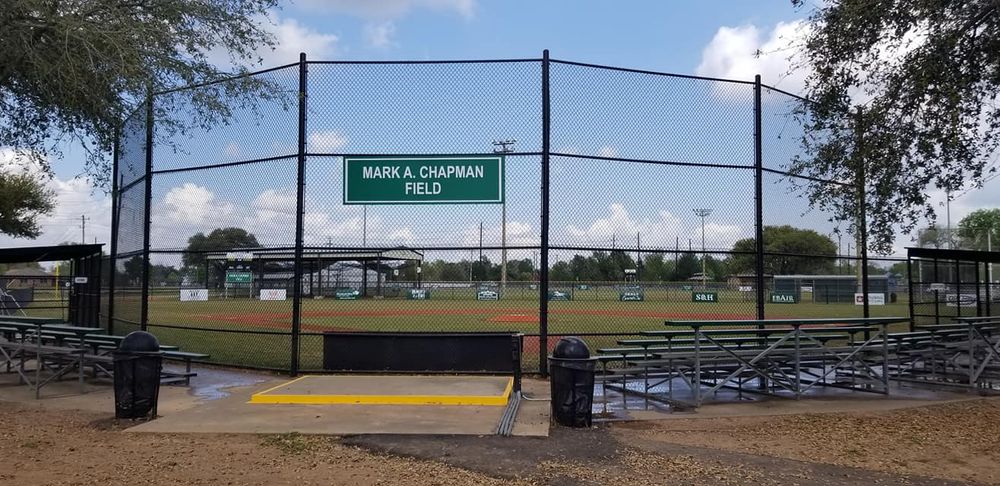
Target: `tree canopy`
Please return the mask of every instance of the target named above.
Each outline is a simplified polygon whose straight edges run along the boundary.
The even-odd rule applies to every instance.
[[[14,237],[29,238],[37,238],[41,232],[38,222],[38,217],[51,213],[55,206],[54,201],[54,193],[45,187],[43,183],[37,176],[27,173],[10,174],[0,170],[0,227],[0,232]]]
[[[835,267],[838,246],[828,236],[822,235],[813,230],[796,228],[788,225],[781,226],[764,226],[763,231],[765,254],[764,265],[765,274],[779,275],[798,274],[822,274],[831,273]],[[755,273],[755,238],[746,238],[736,241],[731,251],[738,252],[729,258],[729,270],[734,273]]]
[[[203,232],[197,233],[189,238],[186,250],[182,257],[182,263],[187,268],[189,273],[193,271],[197,277],[200,268],[206,261],[205,251],[226,251],[261,247],[254,235],[241,228],[230,227],[226,228],[215,229],[206,236]],[[219,286],[224,281],[225,273],[225,261],[216,261],[211,268],[216,277],[215,281]]]
[[[1000,247],[1000,209],[993,208],[976,210],[966,216],[959,222],[957,235],[961,243],[962,248],[984,251],[988,249],[995,251]]]
[[[836,0],[821,3],[809,15],[800,67],[807,68],[805,116],[805,155],[792,162],[793,173],[847,184],[807,183],[812,204],[832,212],[834,219],[855,223],[860,210],[856,188],[860,168],[865,169],[868,237],[870,247],[882,254],[890,251],[896,226],[910,233],[925,218],[936,218],[927,190],[936,187],[952,193],[968,184],[979,186],[994,170],[986,161],[996,151],[1000,126],[1000,104],[995,102],[1000,88],[1000,3],[994,0],[933,1],[923,0]],[[802,0],[792,0],[797,7],[807,3]]]
[[[169,0],[126,2],[110,0],[53,1],[49,0],[5,0],[0,11],[0,146],[10,146],[48,168],[46,155],[58,152],[58,141],[80,141],[87,151],[87,171],[97,183],[106,183],[109,177],[109,158],[121,120],[138,107],[151,91],[225,78],[259,61],[256,50],[273,46],[273,38],[263,27],[269,9],[276,5],[276,0]],[[276,96],[270,86],[250,77],[237,82],[223,83],[183,95],[188,110],[178,115],[167,102],[154,107],[158,125],[157,135],[164,138],[193,126],[204,126],[227,118],[230,108],[219,100],[226,96],[245,105]],[[231,63],[223,69],[212,62],[217,53],[228,53]]]

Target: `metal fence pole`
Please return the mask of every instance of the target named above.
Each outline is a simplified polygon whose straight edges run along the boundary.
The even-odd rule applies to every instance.
[[[862,109],[858,106],[856,128],[856,144],[855,157],[857,165],[857,182],[859,213],[858,231],[860,232],[861,280],[861,286],[863,297],[863,317],[870,317],[868,257],[867,238],[867,221],[866,216],[867,210],[865,177],[866,177],[864,153],[863,149],[864,137],[863,114]]]
[[[150,237],[152,192],[153,138],[154,129],[153,114],[153,95],[151,90],[146,103],[146,135],[144,185],[145,189],[144,210],[143,247],[143,257],[140,328],[145,331],[148,326],[148,313],[150,266]]]
[[[110,238],[109,261],[108,307],[107,326],[107,331],[109,335],[114,335],[114,301],[117,245],[119,226],[118,208],[120,203],[119,190],[119,167],[121,128],[120,126],[116,128],[114,141],[113,152],[112,191],[111,197],[112,203],[112,217]]]
[[[549,185],[550,175],[549,165],[550,159],[550,75],[549,52],[546,48],[543,52],[542,67],[542,133],[541,188],[541,231],[539,299],[539,371],[543,376],[547,376],[548,315],[549,261],[549,233],[550,189]]]
[[[915,321],[914,312],[915,308],[914,297],[914,283],[912,269],[912,258],[907,254],[907,272],[909,309],[910,317],[909,331],[912,332],[915,330]],[[919,261],[917,265],[920,265]],[[921,286],[922,282],[920,282]]]
[[[755,162],[755,252],[756,260],[755,264],[756,296],[757,303],[756,310],[756,317],[760,320],[765,319],[765,298],[764,255],[763,226],[763,198],[762,125],[762,96],[761,77],[758,73],[755,77],[754,90],[754,140]]]
[[[298,133],[297,188],[296,232],[295,241],[292,324],[291,335],[291,350],[290,373],[294,376],[299,373],[299,343],[301,324],[301,309],[303,241],[303,228],[306,144],[307,98],[307,79],[308,67],[305,53],[300,53],[299,68]]]

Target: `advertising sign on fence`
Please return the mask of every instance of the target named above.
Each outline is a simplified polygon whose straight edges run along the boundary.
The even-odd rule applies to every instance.
[[[691,291],[695,288],[694,287],[693,285],[683,285],[681,289],[687,291]]]
[[[885,293],[869,293],[868,295],[869,305],[886,305],[885,297]],[[864,300],[863,293],[855,293],[855,305],[864,305]]]
[[[354,289],[337,289],[334,294],[335,299],[342,300],[356,300],[360,297],[360,292]]]
[[[287,289],[260,289],[260,300],[274,300],[281,301],[286,300],[287,296]]]
[[[718,294],[715,292],[692,292],[692,302],[713,303],[718,303]]]
[[[430,292],[425,289],[410,289],[407,298],[410,300],[428,300],[430,297]]]
[[[208,289],[180,289],[180,301],[208,301]]]
[[[571,294],[563,291],[553,290],[554,291],[549,291],[548,296],[548,301],[568,301],[572,300]]]
[[[485,289],[479,289],[477,292],[477,300],[482,301],[494,301],[499,300],[499,294],[497,291]]]
[[[792,304],[796,303],[796,298],[795,294],[789,293],[770,293],[770,303],[779,304]]]
[[[960,294],[950,293],[945,296],[946,306],[951,307],[975,307],[977,304],[977,299],[975,294]]]
[[[343,204],[469,204],[500,203],[504,202],[504,156],[462,156],[452,157],[428,156],[386,157],[382,156],[344,157],[343,183]]]
[[[751,286],[738,286],[738,291],[743,292],[753,292],[754,290],[755,289]]]
[[[626,287],[621,290],[619,294],[619,300],[623,302],[637,302],[644,301],[644,294],[642,288],[637,286],[631,287]]]

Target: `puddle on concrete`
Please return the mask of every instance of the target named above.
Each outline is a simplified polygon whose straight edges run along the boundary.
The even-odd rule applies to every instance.
[[[198,398],[206,401],[222,399],[231,395],[225,389],[237,387],[251,386],[271,380],[272,376],[239,371],[233,371],[211,368],[197,368],[192,370],[199,374],[191,380],[191,393]]]

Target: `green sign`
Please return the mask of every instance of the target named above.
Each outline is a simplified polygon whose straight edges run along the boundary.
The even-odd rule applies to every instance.
[[[683,285],[681,289],[685,291],[689,291],[693,290],[694,287],[691,285]]]
[[[433,156],[405,157],[353,156],[344,158],[343,185],[343,201],[344,205],[355,204],[467,204],[500,203],[504,202],[504,156],[457,156],[453,157]]]
[[[571,296],[568,292],[560,291],[549,291],[548,296],[548,301],[568,301],[573,300]]]
[[[477,300],[482,301],[495,301],[499,300],[499,294],[496,290],[492,290],[481,289],[477,291]]]
[[[715,292],[692,292],[692,302],[717,303],[718,301],[718,294]]]
[[[334,295],[336,299],[341,300],[357,300],[360,294],[357,290],[351,289],[337,289]]]
[[[408,295],[408,300],[426,300],[430,298],[430,292],[425,289],[410,289]]]
[[[770,293],[770,302],[777,304],[792,304],[796,303],[796,298],[795,294],[787,293]]]
[[[623,302],[633,301],[636,302],[644,301],[644,295],[643,290],[639,287],[626,287],[621,290],[619,294],[619,300]]]
[[[252,280],[252,272],[239,272],[227,271],[225,277],[226,283],[250,283]]]

